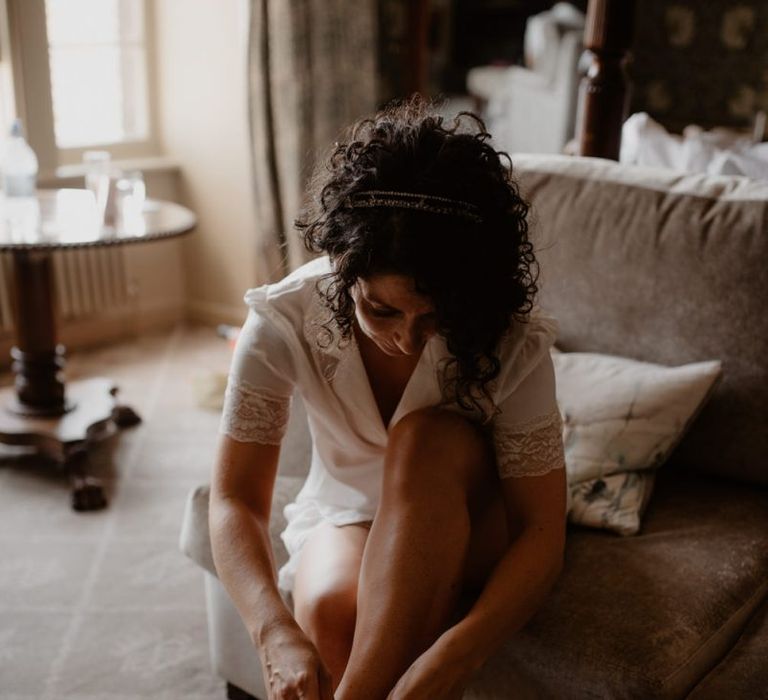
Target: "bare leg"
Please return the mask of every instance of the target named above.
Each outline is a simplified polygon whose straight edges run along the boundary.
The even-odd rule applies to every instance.
[[[458,415],[426,408],[404,417],[392,431],[385,461],[381,502],[365,548],[359,582],[357,619],[352,650],[346,670],[336,696],[337,700],[383,700],[408,667],[446,628],[456,608],[462,587],[472,528],[471,503],[490,481],[493,462],[487,442],[477,429]],[[498,539],[506,541],[506,531],[502,530]]]
[[[331,674],[334,689],[339,684],[350,653],[354,633],[359,572],[364,548],[368,534],[368,526],[363,524],[338,527],[326,523],[317,529],[302,548],[299,558],[293,592],[295,618],[302,629],[315,645],[325,666]]]

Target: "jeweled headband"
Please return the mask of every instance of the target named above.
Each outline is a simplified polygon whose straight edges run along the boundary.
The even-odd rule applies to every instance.
[[[352,208],[368,208],[381,207],[414,209],[439,214],[460,217],[478,223],[482,223],[482,218],[476,205],[460,200],[439,196],[408,192],[399,192],[380,190],[367,190],[354,193],[347,198],[347,205]]]

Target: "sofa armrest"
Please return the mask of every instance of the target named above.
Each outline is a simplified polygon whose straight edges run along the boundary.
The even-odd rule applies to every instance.
[[[208,520],[210,489],[208,485],[201,485],[191,490],[186,503],[179,544],[181,551],[206,571],[205,579],[211,664],[213,668],[221,677],[257,698],[267,698],[260,662],[255,650],[232,602],[217,576],[210,543]],[[282,510],[289,502],[293,501],[305,481],[305,477],[278,476],[274,487],[270,525],[270,538],[277,568],[287,560],[287,553],[280,536],[287,523]]]
[[[187,498],[180,536],[179,546],[182,552],[200,566],[211,574],[216,575],[216,571],[211,550],[208,522],[210,487],[206,485],[201,485],[192,489]]]
[[[208,485],[201,485],[191,490],[186,503],[179,544],[181,551],[209,573],[217,575],[211,549],[208,516],[210,489]],[[287,525],[283,512],[284,507],[294,499],[305,481],[304,477],[278,476],[276,480],[272,503],[272,514],[270,522],[270,538],[277,568],[287,561],[288,556],[280,535]]]

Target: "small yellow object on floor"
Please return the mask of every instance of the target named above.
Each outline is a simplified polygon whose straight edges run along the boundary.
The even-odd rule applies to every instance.
[[[218,371],[216,372],[208,371],[194,376],[192,386],[196,404],[200,408],[208,409],[214,411],[221,411],[223,407],[224,395],[227,383],[227,373]]]

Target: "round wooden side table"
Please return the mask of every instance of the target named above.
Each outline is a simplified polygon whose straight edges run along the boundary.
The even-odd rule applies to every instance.
[[[52,255],[53,251],[123,245],[163,240],[190,232],[196,224],[195,215],[185,207],[165,201],[149,200],[141,207],[125,210],[115,226],[102,226],[93,194],[85,189],[39,190],[35,198],[0,198],[0,252],[11,253],[13,262],[12,299],[14,316],[15,344],[11,351],[14,386],[0,390],[0,444],[31,446],[58,463],[68,472],[72,481],[72,505],[75,510],[94,510],[107,506],[101,483],[87,474],[87,454],[90,445],[115,433],[118,428],[137,424],[141,419],[131,408],[116,403],[117,388],[111,380],[99,377],[64,383],[65,347],[57,342]]]

